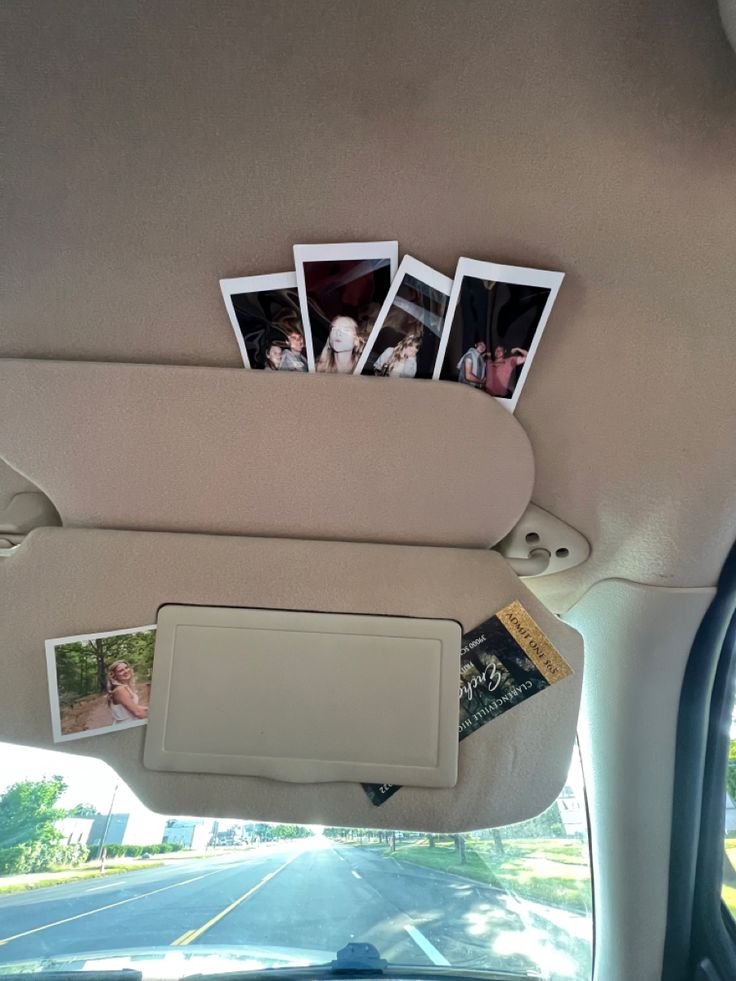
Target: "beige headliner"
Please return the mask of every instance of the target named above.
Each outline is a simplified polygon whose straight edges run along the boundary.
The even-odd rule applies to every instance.
[[[734,451],[733,334],[736,291],[734,229],[736,225],[735,60],[719,24],[716,4],[665,0],[570,2],[302,3],[14,3],[3,10],[9,69],[5,100],[10,119],[5,168],[9,189],[3,238],[5,295],[0,355],[235,366],[240,360],[216,283],[220,277],[288,270],[292,243],[398,237],[401,247],[450,274],[458,254],[564,270],[566,279],[517,412],[532,440],[538,464],[534,501],[572,523],[592,540],[593,556],[583,569],[534,584],[556,609],[568,607],[594,580],[617,575],[661,585],[713,584],[734,535]]]

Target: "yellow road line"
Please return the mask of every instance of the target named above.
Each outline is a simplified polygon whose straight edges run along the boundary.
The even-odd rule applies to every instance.
[[[263,879],[219,913],[197,929],[190,931],[175,941],[175,945],[185,946],[191,943],[198,938],[237,907],[247,900],[256,892],[277,875],[299,856],[296,854],[276,870],[266,875]]]
[[[6,944],[14,940],[73,921],[147,897],[167,890],[186,885],[228,869],[229,865],[224,868],[220,868],[177,883],[158,888],[149,892],[138,895],[56,921],[7,937],[0,939],[0,945]]]
[[[170,946],[175,946],[180,945],[185,942],[186,938],[187,938],[195,931],[191,930],[188,930],[178,938],[171,943]]]

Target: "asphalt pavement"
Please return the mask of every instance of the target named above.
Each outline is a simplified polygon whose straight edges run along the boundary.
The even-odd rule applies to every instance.
[[[212,858],[171,863],[164,867],[84,881],[0,897],[0,965],[61,955],[145,948],[240,948],[244,945],[302,957],[308,963],[329,961],[349,941],[371,942],[390,962],[419,965],[462,965],[479,969],[529,969],[554,959],[564,976],[576,976],[579,953],[570,950],[566,931],[537,916],[507,893],[446,874],[400,862],[372,851],[315,837]]]

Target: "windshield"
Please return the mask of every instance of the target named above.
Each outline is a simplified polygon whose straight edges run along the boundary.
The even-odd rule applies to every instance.
[[[566,787],[557,802],[540,817],[519,825],[458,835],[446,835],[299,826],[157,815],[147,810],[105,764],[87,758],[0,744],[0,972],[58,969],[60,965],[107,970],[133,966],[147,978],[326,963],[349,942],[371,942],[389,964],[510,971],[553,979],[590,979],[592,930],[590,872],[582,778],[576,752]]]

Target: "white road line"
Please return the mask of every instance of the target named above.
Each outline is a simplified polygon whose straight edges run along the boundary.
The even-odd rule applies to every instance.
[[[404,929],[431,961],[434,965],[441,966],[450,966],[450,963],[440,952],[417,928],[412,925],[405,925]]]
[[[98,891],[103,889],[112,888],[121,883],[106,883],[106,884],[93,887],[87,890],[87,892],[91,892]]]
[[[175,883],[154,889],[144,893],[131,896],[119,901],[66,917],[60,920],[38,926],[14,935],[0,939],[0,947],[12,941],[61,925],[104,911],[128,904],[134,901],[200,880],[218,873],[223,869],[215,869],[215,870]]]
[[[362,878],[358,872],[354,870],[352,870],[352,875],[358,879],[360,879]]]

